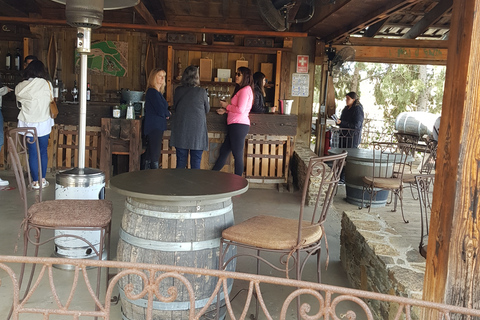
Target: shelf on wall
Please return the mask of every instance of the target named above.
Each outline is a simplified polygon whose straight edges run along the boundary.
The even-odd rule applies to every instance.
[[[264,54],[275,54],[279,51],[291,51],[291,48],[282,48],[260,47],[248,47],[242,46],[220,45],[203,45],[181,44],[176,44],[159,42],[158,44],[162,46],[171,46],[175,50],[198,51],[218,52],[235,53],[250,53],[257,54],[255,53]]]

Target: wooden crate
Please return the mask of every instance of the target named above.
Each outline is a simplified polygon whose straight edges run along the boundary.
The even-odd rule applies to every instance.
[[[52,171],[69,169],[77,166],[78,162],[78,126],[64,125],[55,125],[58,127],[57,134],[57,141],[55,150],[56,154],[51,157],[49,156],[49,164],[52,159],[56,159],[56,161],[52,167]],[[100,160],[99,148],[101,128],[99,127],[87,127],[86,129],[85,154],[85,167],[94,168],[99,168]],[[55,142],[55,137],[54,139],[50,139],[50,141]]]
[[[292,137],[288,136],[276,136],[256,135],[248,134],[246,140],[246,151],[245,155],[246,159],[246,177],[250,182],[265,183],[286,183],[288,178],[288,172],[292,141]]]

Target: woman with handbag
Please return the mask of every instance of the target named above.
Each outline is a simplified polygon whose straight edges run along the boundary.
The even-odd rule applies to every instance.
[[[38,60],[34,60],[28,65],[24,71],[23,81],[16,86],[15,91],[17,102],[20,109],[18,117],[18,127],[36,127],[40,150],[41,168],[38,168],[38,157],[35,143],[27,143],[29,158],[29,164],[33,182],[32,188],[36,189],[40,189],[40,183],[42,183],[42,187],[47,187],[49,184],[45,178],[48,160],[48,155],[47,150],[49,137],[54,121],[51,115],[50,104],[52,97],[52,87],[43,63]],[[41,170],[42,181],[39,183],[39,170]],[[29,142],[33,142],[33,137],[28,137]]]

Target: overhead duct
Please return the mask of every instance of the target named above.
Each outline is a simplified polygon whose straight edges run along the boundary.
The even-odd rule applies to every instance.
[[[262,19],[273,29],[277,31],[284,31],[287,29],[286,22],[286,13],[280,10],[273,4],[271,0],[256,0]]]

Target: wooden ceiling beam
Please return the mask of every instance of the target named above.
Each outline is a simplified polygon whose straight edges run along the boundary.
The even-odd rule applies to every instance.
[[[384,47],[393,47],[400,48],[404,47],[419,48],[431,48],[448,49],[448,40],[424,40],[402,39],[380,38],[351,37],[350,37],[348,42],[352,45],[357,47],[362,46],[367,47],[371,46]],[[332,46],[344,45],[340,42],[334,42]]]
[[[152,25],[153,26],[157,25],[156,21],[155,20],[149,11],[145,6],[141,0],[134,8],[137,13],[141,15],[143,19],[147,22],[148,25]]]
[[[425,16],[412,27],[410,29],[402,38],[409,39],[414,39],[423,33],[434,23],[447,11],[452,8],[453,0],[443,0],[438,3],[432,10],[425,14]]]
[[[418,64],[441,65],[446,65],[447,61],[447,56],[448,50],[443,48],[436,48],[424,47],[420,48],[416,47],[406,47],[368,46],[339,45],[335,45],[337,52],[347,46],[355,49],[355,57],[352,61],[382,63],[407,64]]]
[[[155,26],[135,24],[110,23],[104,22],[101,27],[105,28],[124,29],[142,31],[161,31],[202,33],[225,34],[248,35],[255,36],[278,37],[289,37],[304,38],[309,36],[306,32],[288,32],[266,31],[244,30],[225,29],[205,28],[178,27],[157,25]],[[38,18],[10,17],[0,16],[0,22],[4,22],[25,24],[68,26],[65,20],[46,19]]]
[[[419,0],[391,0],[387,5],[369,13],[355,20],[355,24],[351,24],[338,29],[334,32],[327,36],[325,36],[322,40],[326,42],[333,42],[337,40],[342,39],[358,32],[364,29],[369,26],[374,24],[394,14],[399,10],[403,10],[421,1]]]
[[[327,18],[331,15],[340,10],[354,0],[342,0],[340,1],[336,1],[335,4],[323,5],[319,5],[315,7],[315,14],[313,18],[309,21],[303,24],[303,31],[309,30],[313,28],[318,24],[323,22]]]
[[[24,17],[28,17],[28,16],[25,12],[21,11],[14,7],[10,5],[5,1],[4,0],[0,0],[0,7],[2,8],[2,12],[3,14],[19,16]]]

